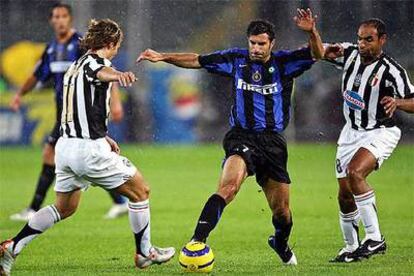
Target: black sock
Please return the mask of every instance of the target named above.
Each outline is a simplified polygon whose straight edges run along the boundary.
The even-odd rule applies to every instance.
[[[126,201],[119,193],[113,190],[109,190],[108,192],[112,199],[115,205],[116,204],[124,204]]]
[[[135,241],[136,245],[136,253],[146,257],[148,257],[142,252],[141,247],[141,243],[143,235],[146,230],[148,226],[148,224],[138,233],[134,234]]]
[[[287,246],[288,241],[293,224],[292,217],[290,213],[290,217],[279,217],[277,218],[273,216],[272,218],[272,222],[275,228],[275,245],[279,247],[279,246],[283,247]]]
[[[13,238],[12,239],[14,243],[13,246],[13,252],[14,252],[16,245],[23,239],[29,236],[33,235],[37,235],[42,233],[41,231],[31,228],[28,223],[27,223],[17,235]]]
[[[214,193],[208,200],[205,205],[202,211],[200,216],[192,239],[199,241],[205,242],[210,233],[215,227],[218,222],[225,207],[226,203],[224,199],[220,196]]]
[[[30,208],[36,211],[38,211],[40,208],[46,196],[46,194],[49,188],[53,182],[55,177],[55,166],[44,164],[38,181],[38,182],[34,196],[30,205]]]

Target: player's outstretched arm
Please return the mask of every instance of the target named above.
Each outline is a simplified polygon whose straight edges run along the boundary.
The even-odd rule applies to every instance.
[[[124,116],[124,112],[121,100],[120,92],[118,83],[114,82],[112,86],[111,93],[111,100],[110,104],[111,116],[112,121],[116,122],[120,122],[123,118]]]
[[[392,117],[396,109],[399,109],[409,113],[414,113],[414,98],[406,99],[396,99],[392,97],[388,96],[384,96],[380,102],[383,106],[386,113],[389,117]]]
[[[96,75],[99,80],[105,82],[119,82],[120,86],[126,87],[128,86],[132,86],[132,85],[137,79],[133,72],[121,72],[114,69],[110,67],[105,67],[98,71],[97,75]]]
[[[311,50],[313,58],[318,60],[324,58],[324,49],[321,38],[318,31],[316,27],[316,20],[317,16],[312,14],[312,11],[308,8],[307,10],[301,9],[297,9],[297,15],[293,18],[298,28],[308,33],[310,37],[309,39],[309,43]]]
[[[144,60],[147,60],[151,62],[157,62],[161,61],[172,64],[179,67],[196,69],[201,68],[201,66],[198,60],[199,55],[194,53],[160,53],[155,51],[151,49],[147,49],[138,56],[136,62],[140,62]]]
[[[19,110],[21,103],[21,98],[27,93],[33,89],[38,81],[37,77],[33,75],[27,79],[23,85],[17,92],[12,99],[12,100],[10,103],[10,108],[14,111],[15,111]]]

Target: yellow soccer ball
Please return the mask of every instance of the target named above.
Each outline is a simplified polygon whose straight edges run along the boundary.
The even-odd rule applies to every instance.
[[[187,244],[182,249],[180,253],[179,260],[179,264],[183,267],[186,272],[211,272],[213,268],[214,264],[214,255],[210,247],[204,243],[192,241]]]

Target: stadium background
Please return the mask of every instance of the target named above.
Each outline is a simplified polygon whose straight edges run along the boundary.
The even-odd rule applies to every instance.
[[[306,42],[307,36],[296,28],[292,20],[297,7],[311,7],[318,16],[318,27],[325,42],[355,41],[358,22],[369,17],[380,17],[386,22],[389,35],[386,51],[407,69],[411,80],[414,81],[414,61],[413,56],[414,40],[413,1],[190,1],[145,1],[124,1],[106,0],[102,1],[64,1],[73,6],[74,27],[84,33],[90,18],[110,18],[119,22],[125,33],[125,40],[120,54],[114,63],[119,69],[129,69],[138,74],[139,82],[134,87],[123,90],[125,117],[121,124],[111,124],[110,133],[122,142],[186,143],[220,141],[227,127],[230,98],[231,84],[226,78],[210,75],[201,70],[183,70],[172,67],[147,63],[135,65],[134,61],[140,52],[149,47],[161,51],[191,51],[203,53],[225,48],[246,46],[245,30],[249,21],[256,18],[263,18],[275,23],[277,49],[297,48]],[[0,34],[0,144],[40,144],[53,126],[54,114],[51,84],[47,84],[25,97],[24,105],[20,112],[14,114],[7,106],[13,94],[31,72],[46,43],[53,38],[53,32],[47,23],[48,12],[53,1],[1,1]],[[343,124],[340,85],[340,72],[330,65],[319,63],[297,80],[294,98],[293,120],[285,133],[290,141],[334,142]],[[403,130],[403,143],[414,143],[414,120],[412,116],[398,112],[398,120]]]

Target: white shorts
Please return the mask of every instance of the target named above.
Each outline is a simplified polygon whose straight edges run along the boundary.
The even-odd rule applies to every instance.
[[[103,188],[108,190],[113,189],[121,185],[134,176],[137,171],[136,167],[126,158],[119,155],[112,151],[110,146],[106,139],[102,138],[94,140],[74,138],[66,138],[60,137],[55,148],[56,178],[55,191],[60,192],[69,192],[78,189],[86,189],[92,183]]]
[[[360,131],[352,129],[349,125],[345,125],[341,132],[340,136],[338,140],[338,145],[336,157],[336,178],[343,178],[347,176],[347,169],[348,165],[357,151],[361,148],[364,148],[370,151],[375,157],[377,160],[378,169],[380,167],[384,160],[388,159],[399,142],[401,135],[400,129],[396,126],[388,128],[381,128],[365,131]]]

